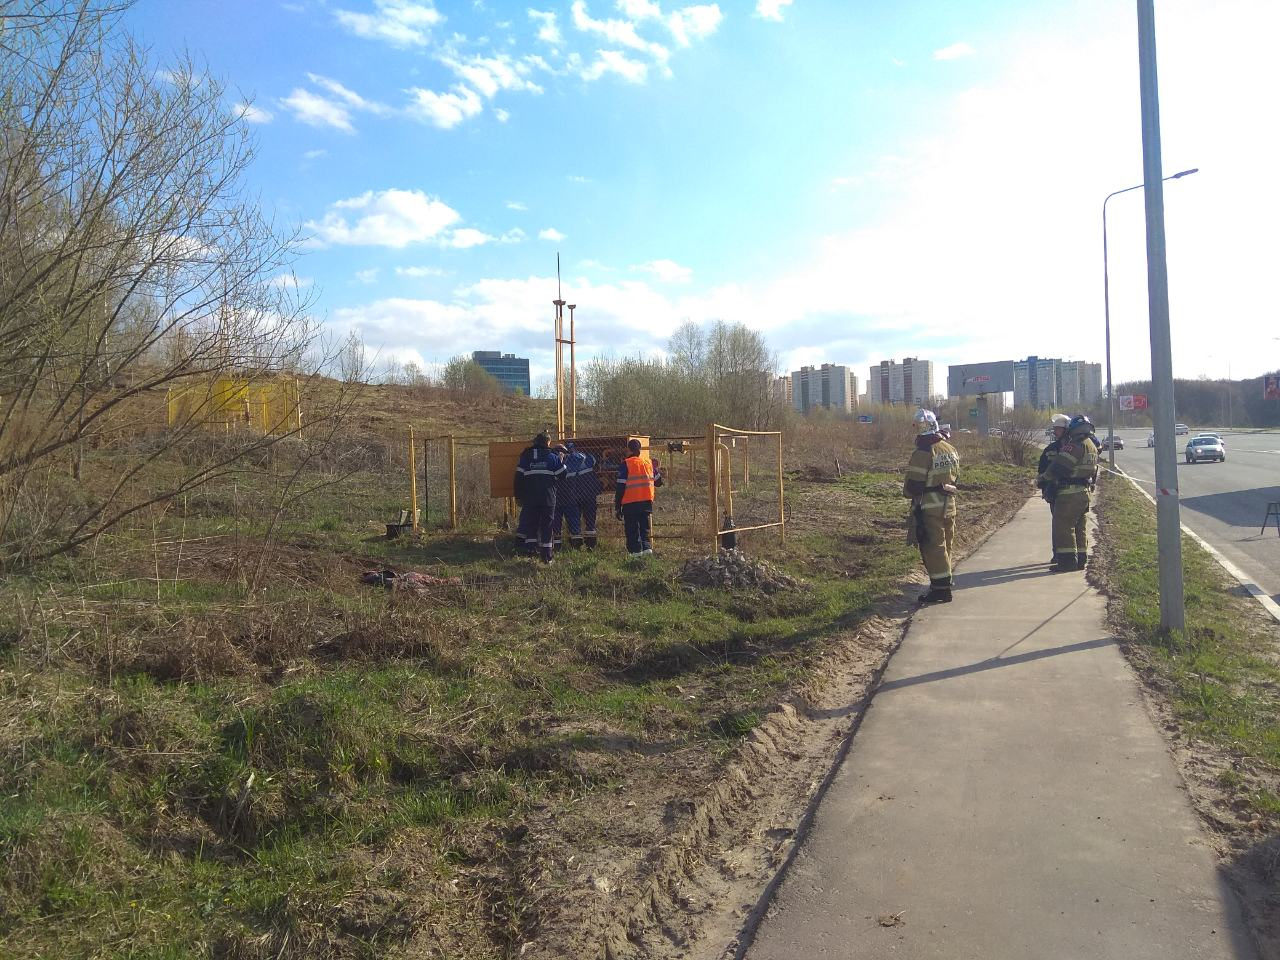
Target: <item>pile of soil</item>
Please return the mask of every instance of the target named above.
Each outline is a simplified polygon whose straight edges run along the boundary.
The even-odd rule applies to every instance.
[[[757,588],[767,593],[797,589],[804,585],[803,581],[783,573],[767,561],[750,559],[738,549],[720,549],[715,557],[700,557],[691,559],[686,562],[679,576],[680,581],[692,587],[711,588]]]

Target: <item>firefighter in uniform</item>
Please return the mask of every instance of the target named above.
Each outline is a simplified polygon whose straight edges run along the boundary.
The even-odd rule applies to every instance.
[[[920,408],[913,417],[917,432],[916,448],[909,459],[902,494],[910,499],[915,535],[926,570],[930,578],[930,590],[919,598],[921,604],[945,603],[952,601],[952,582],[951,553],[957,512],[956,499],[959,459],[958,451],[941,435],[935,413]]]
[[[1070,420],[1058,450],[1038,479],[1055,484],[1057,489],[1053,513],[1054,571],[1062,572],[1084,569],[1087,559],[1086,517],[1091,505],[1091,490],[1095,482],[1099,459],[1099,446],[1093,434],[1093,425],[1087,416],[1079,415]]]
[[[1046,445],[1040,456],[1037,471],[1037,485],[1040,489],[1042,498],[1049,504],[1052,516],[1057,493],[1057,484],[1042,478],[1047,470],[1049,464],[1059,451],[1062,441],[1066,434],[1068,425],[1071,418],[1063,414],[1056,414],[1051,418],[1050,425],[1053,433],[1054,439]],[[1050,563],[1056,562],[1056,554],[1051,559]]]
[[[597,499],[603,488],[596,472],[596,461],[593,455],[576,449],[571,441],[564,446],[567,452],[563,459],[565,472],[562,476],[557,494],[557,515],[553,524],[555,537],[560,538],[563,525],[567,523],[569,534],[569,544],[575,548],[581,548],[585,544],[588,549],[594,549],[597,544],[596,520],[597,516]]]
[[[633,439],[628,441],[629,456],[619,465],[615,490],[615,516],[624,523],[628,554],[635,557],[653,554],[650,539],[650,527],[656,482],[659,478],[650,459],[641,457],[642,445],[640,440]]]
[[[518,529],[525,530],[526,553],[539,552],[545,564],[553,561],[553,523],[556,510],[556,491],[558,479],[566,470],[557,454],[549,449],[549,438],[546,433],[540,433],[533,441],[531,446],[522,452],[515,470],[514,492],[522,508]]]

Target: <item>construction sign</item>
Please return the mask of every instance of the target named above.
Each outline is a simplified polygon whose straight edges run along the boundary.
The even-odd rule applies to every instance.
[[[1263,382],[1263,391],[1264,399],[1275,400],[1280,400],[1280,374],[1269,374],[1264,377]]]

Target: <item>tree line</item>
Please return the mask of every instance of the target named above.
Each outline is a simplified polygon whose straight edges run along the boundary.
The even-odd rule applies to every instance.
[[[1204,378],[1196,379],[1175,379],[1174,384],[1175,414],[1178,421],[1201,426],[1207,425],[1263,428],[1280,426],[1280,400],[1264,398],[1264,376],[1230,381]],[[1152,396],[1151,381],[1141,380],[1116,385],[1116,397],[1133,394]]]

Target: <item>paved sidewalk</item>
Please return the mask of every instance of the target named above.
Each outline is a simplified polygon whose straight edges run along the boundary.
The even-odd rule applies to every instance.
[[[1079,574],[1049,574],[1049,517],[1044,504],[1035,499],[959,568],[955,602],[918,613],[818,814],[816,822],[746,956],[751,960],[796,960],[813,957],[973,960],[1189,960],[1256,957],[1162,739],[1144,710],[1136,680],[1103,626],[1104,603]]]

